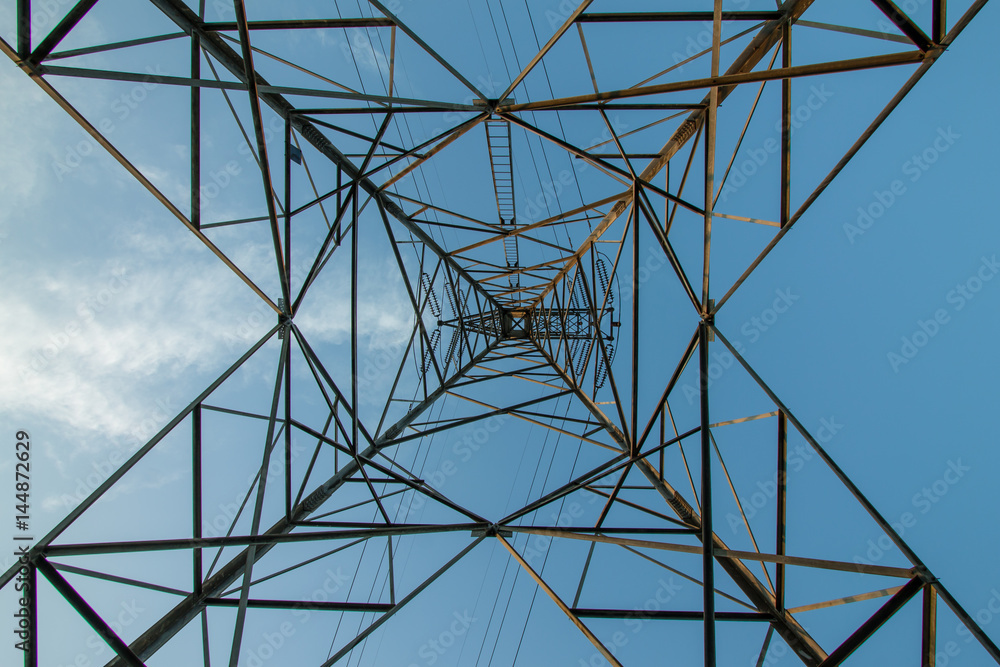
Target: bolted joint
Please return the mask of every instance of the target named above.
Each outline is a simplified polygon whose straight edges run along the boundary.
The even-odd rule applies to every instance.
[[[470,532],[472,537],[493,537],[498,536],[507,538],[511,538],[514,532],[510,529],[500,527],[496,524],[492,524],[484,529],[474,529]]]
[[[386,442],[393,440],[403,431],[403,427],[397,424],[387,430],[384,434],[382,440]]]
[[[715,338],[714,321],[715,299],[709,299],[708,301],[707,310],[701,314],[701,321],[707,328],[707,336],[709,342],[714,342]]]
[[[279,298],[277,304],[280,313],[278,315],[278,338],[283,340],[291,325],[291,317],[283,298]]]
[[[933,585],[939,582],[938,578],[934,576],[926,566],[922,564],[919,564],[912,567],[911,569],[915,576],[923,581],[927,585]]]

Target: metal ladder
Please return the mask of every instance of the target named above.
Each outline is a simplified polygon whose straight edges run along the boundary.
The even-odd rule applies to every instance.
[[[510,124],[505,120],[492,119],[485,121],[488,146],[497,205],[501,228],[506,231],[513,231],[516,227],[516,222],[512,162],[512,148]],[[517,236],[505,236],[503,241],[506,264],[509,271],[509,284],[512,289],[519,287],[519,275],[516,271],[519,267]]]

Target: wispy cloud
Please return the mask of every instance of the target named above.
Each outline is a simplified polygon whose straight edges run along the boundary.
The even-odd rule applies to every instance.
[[[413,326],[414,313],[395,262],[389,258],[378,260],[360,261],[358,270],[359,280],[358,332],[368,349],[377,349],[406,343]],[[296,319],[297,326],[308,336],[333,344],[349,343],[351,332],[351,309],[349,285],[350,273],[346,263],[330,265],[313,286],[301,313]]]
[[[212,373],[230,362],[232,342],[243,313],[253,311],[257,298],[218,260],[177,240],[131,231],[122,242],[133,254],[100,262],[37,269],[32,281],[0,295],[0,307],[13,325],[0,343],[0,398],[9,412],[55,420],[77,431],[99,431],[113,437],[127,435],[142,419],[149,397],[184,375]],[[272,322],[260,322],[255,331],[239,332],[238,338],[249,343],[252,333],[263,333]],[[2,268],[0,277],[7,285],[17,282],[11,267]],[[160,253],[172,259],[156,259]]]
[[[114,451],[133,450],[137,441],[147,439],[275,323],[274,313],[237,277],[99,148],[78,168],[59,179],[52,166],[87,135],[33,83],[14,67],[0,68],[0,131],[6,155],[0,166],[0,280],[7,288],[0,292],[0,308],[5,326],[0,341],[0,416],[4,422],[46,431],[39,453],[68,481],[91,473],[90,465]],[[367,350],[405,343],[414,319],[394,262],[364,260],[358,327]],[[334,257],[302,312],[299,325],[310,339],[339,346],[351,339],[349,291],[335,288],[349,279],[349,269]],[[276,299],[276,267],[267,235],[239,226],[210,232],[233,261]],[[175,202],[184,202],[188,189],[184,177],[139,160],[148,176]],[[273,373],[273,355],[254,360],[238,381],[252,384]],[[166,483],[177,477],[165,470],[161,480],[133,480],[130,484]],[[84,105],[99,113],[105,100],[91,99]]]

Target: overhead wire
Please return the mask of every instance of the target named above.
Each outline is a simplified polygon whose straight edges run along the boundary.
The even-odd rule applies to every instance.
[[[496,652],[496,647],[508,614],[514,592],[517,587],[517,582],[524,569],[514,564],[515,570],[514,579],[495,640],[488,665],[492,665]],[[552,429],[546,427],[546,432],[532,476],[525,497],[525,503],[530,501],[545,455]],[[558,450],[558,445],[562,436],[561,432],[556,432],[556,437],[546,471],[541,483],[541,489],[544,489],[551,472]],[[518,652],[537,592],[537,586],[533,592],[528,611],[524,616],[524,623],[522,627],[518,644]],[[561,399],[556,399],[553,409],[553,415],[550,419],[550,427],[555,421]],[[567,399],[566,415],[572,404],[572,399]],[[531,536],[526,534],[523,547],[526,547]],[[532,525],[536,525],[537,519],[537,513],[532,518]],[[546,548],[546,559],[549,552]],[[582,439],[579,446],[582,447]]]
[[[524,638],[531,612],[538,594],[539,587],[535,586],[527,613],[524,616],[524,623],[518,640],[513,662],[515,664],[523,643]],[[540,490],[543,493],[548,480],[562,434],[558,432],[551,460]],[[572,467],[568,478],[573,480],[584,440],[580,439]],[[552,549],[551,544],[545,551],[539,573],[539,577],[542,577]],[[558,525],[558,520],[562,515],[568,495],[562,497],[556,515],[556,525]],[[572,398],[568,399],[564,417],[568,416],[572,402]],[[555,421],[556,407],[553,411],[553,416],[550,420],[550,424]],[[537,525],[537,513],[532,519],[532,525]]]
[[[429,160],[426,164],[430,164],[445,203],[447,206],[447,192],[443,186],[443,182],[435,160]],[[382,33],[378,28],[364,27],[370,45],[374,43],[371,37],[372,29],[377,38],[384,58],[385,50],[385,44],[382,37]],[[417,145],[413,133],[408,116],[404,114],[402,120],[410,139],[410,145]],[[417,168],[424,182],[427,200],[431,200],[430,186],[427,180],[426,174],[421,166]],[[387,94],[389,93],[388,84],[381,67],[376,67]],[[404,75],[403,80],[408,81],[405,61],[401,58],[398,65],[399,69]],[[436,222],[440,222],[440,214],[435,210],[432,214]],[[369,5],[365,5],[370,13],[370,17],[374,17],[374,12]],[[424,119],[420,116],[419,121],[425,133]],[[360,0],[356,0],[359,7],[359,13],[363,15],[365,11],[361,10]],[[402,141],[402,134],[397,125],[397,131]],[[377,56],[373,56],[377,63]],[[430,232],[433,233],[433,226]]]
[[[428,438],[420,438],[418,447],[414,449],[413,463],[420,457],[421,449],[424,449],[423,455],[424,455],[421,465],[421,471],[422,473],[428,462],[429,454],[434,445],[435,435],[433,434]],[[358,76],[363,93],[367,94],[365,83],[365,77],[362,72],[353,48],[348,48],[353,62],[355,71]],[[230,108],[243,133],[252,154],[257,158],[252,145],[243,129],[238,116],[230,103]],[[342,613],[339,620],[331,641],[331,647],[330,652],[331,655],[344,618],[344,614]],[[371,600],[378,577],[378,573],[382,571],[382,567],[386,556],[385,551],[380,561],[378,570],[372,584],[372,590],[369,591],[369,601]],[[430,199],[430,184],[428,183],[426,174],[421,169],[420,178],[422,179],[424,190],[428,199]],[[408,119],[404,116],[403,123],[409,136],[411,143],[413,142],[413,132],[409,125]],[[362,549],[361,557],[359,559],[359,566],[365,560],[364,556],[367,550],[368,542],[367,539]],[[439,419],[443,413],[445,401],[441,401],[437,406]],[[397,135],[403,140],[403,133],[398,124],[394,122]],[[348,600],[353,592],[354,584],[353,579],[347,594]],[[373,508],[372,523],[378,518],[378,510]],[[415,180],[414,187],[420,196],[420,182]],[[400,512],[403,511],[402,504],[396,508],[396,516],[398,517]],[[412,509],[412,505],[408,505],[404,513],[408,516]],[[335,0],[335,8],[338,16],[342,16],[338,5]],[[374,114],[369,114],[373,124],[377,126]],[[440,173],[436,170],[436,162],[433,166],[440,182]],[[435,232],[432,227],[428,233],[434,238]],[[382,482],[381,487],[383,493],[385,490],[386,484]],[[363,649],[358,658],[359,662],[361,661],[363,654]],[[432,214],[437,220],[437,212],[433,210]],[[361,614],[361,620],[362,624],[366,614]],[[222,91],[226,98],[229,103],[227,92]],[[378,38],[381,44],[381,35],[376,33]],[[369,32],[369,43],[371,43],[370,34]],[[379,69],[380,76],[382,76],[381,70]],[[409,237],[413,240],[412,233]],[[359,12],[362,13],[359,4]],[[282,206],[279,201],[278,206]],[[354,406],[355,410],[359,406]],[[367,639],[364,644],[367,645]],[[211,62],[209,61],[210,66],[212,66]],[[391,167],[389,172],[392,173]],[[417,248],[414,248],[415,253]],[[383,84],[385,83],[383,77]]]
[[[492,609],[487,624],[476,660],[475,664],[479,664],[485,644],[492,626],[493,618],[498,607],[501,591],[502,591],[510,568],[512,564],[510,559],[504,560],[504,569],[500,584],[497,588],[497,591]],[[519,478],[521,470],[524,464],[528,449],[524,446],[521,451],[521,455],[514,476],[515,480]],[[505,512],[509,512],[516,485],[512,483],[505,506]],[[529,442],[534,429],[534,425],[530,423],[527,437],[525,438],[525,442]]]
[[[539,143],[539,148],[544,158],[545,152],[545,148],[540,137],[536,135],[526,134],[525,138],[531,160],[531,164],[536,176],[539,188],[545,202],[545,208],[548,213],[552,212],[548,205],[548,198],[545,194],[545,187],[542,182],[541,172],[539,171],[538,162],[535,158],[534,151],[532,147],[532,137]],[[498,5],[512,50],[512,56],[517,67],[518,74],[522,69],[520,59],[517,54],[517,49],[506,12],[502,3],[498,3]],[[550,230],[556,243],[558,244],[558,234],[554,226]],[[530,112],[532,123],[538,125],[535,112]],[[550,184],[554,191],[554,180],[549,168]],[[565,225],[561,225],[567,233],[567,240],[570,246],[573,246],[572,241],[565,229]],[[499,36],[497,34],[498,44],[500,44]],[[558,205],[558,200],[553,203]],[[527,85],[523,81],[522,86]],[[508,72],[509,78],[512,74]]]
[[[414,452],[414,464],[420,454],[421,449],[425,450],[422,468],[426,466],[429,453],[433,447],[435,437],[433,433],[429,439],[420,438]],[[430,187],[427,181],[426,174],[422,169],[418,169],[420,180],[414,179],[413,184],[417,194],[417,198],[421,198],[425,196],[430,199]],[[348,42],[348,49],[363,93],[367,94],[367,89],[355,51],[348,35],[344,35]],[[403,123],[411,145],[415,144],[412,129],[409,125],[408,119],[404,114]],[[342,612],[340,619],[334,632],[334,636],[331,642],[331,647],[328,655],[332,655],[334,646],[344,617]],[[373,55],[378,73],[382,80],[383,86],[388,94],[388,85],[378,64],[378,60],[376,55],[374,55],[375,48],[372,46]],[[398,122],[393,122],[396,132],[401,144],[406,144],[406,140]],[[386,559],[388,550],[387,545],[380,559],[379,571],[381,571],[382,566]],[[362,645],[361,649],[358,653],[360,661],[368,642],[367,637]],[[335,0],[334,5],[338,17],[343,17],[337,0]],[[404,568],[409,561],[409,551],[402,559],[401,558]],[[444,410],[444,402],[441,402],[438,407],[438,419]],[[411,243],[412,249],[419,263],[419,257],[415,243]],[[374,114],[368,114],[376,130],[378,129]],[[366,27],[366,35],[369,45],[373,45],[369,30]],[[367,540],[365,546],[359,559],[359,567],[364,558],[364,554],[367,547]],[[372,523],[376,520],[378,516],[377,508],[373,508]],[[427,230],[432,239],[436,235],[433,227]],[[381,40],[381,35],[376,32],[380,45],[383,49],[384,54],[384,44]],[[359,2],[357,3],[359,15],[365,15]],[[412,507],[412,501],[407,507],[405,512],[408,516]],[[423,183],[425,194],[420,194],[421,179]],[[369,593],[369,601],[374,589],[374,583],[377,578],[373,580],[372,589]],[[396,510],[397,518],[399,512],[402,508],[402,503]],[[409,236],[411,241],[416,240],[410,231]],[[365,614],[361,614],[361,623],[363,623]],[[382,483],[382,492],[384,492],[386,484]],[[353,588],[353,580],[351,588],[348,593],[348,598]],[[433,211],[436,220],[438,219],[436,211]],[[416,397],[419,388],[416,388],[414,396]],[[420,313],[415,313],[415,317],[420,317]],[[388,172],[392,173],[393,169],[390,167]],[[394,553],[394,560],[399,559]]]
[[[434,435],[432,435],[426,439],[422,438],[418,440],[418,447],[415,449],[413,457],[413,465],[415,465],[421,454],[423,448],[423,459],[420,465],[421,477],[428,464],[431,450],[433,447]],[[538,480],[544,458],[545,451],[548,446],[549,438],[549,433],[547,432],[544,442],[535,465],[535,469],[528,487],[528,495],[529,499],[532,490]],[[411,144],[413,141],[413,131],[409,124],[408,118],[404,116],[402,124],[393,118],[393,123],[397,136],[399,136],[401,143],[406,143],[403,134],[403,126],[406,130],[406,133],[409,137]],[[419,169],[420,173],[420,180],[414,179],[413,186],[417,191],[419,198],[420,196],[421,183],[429,202],[431,195],[431,191],[430,184],[427,179],[427,175],[423,169]],[[542,183],[541,173],[540,173],[534,151],[529,137],[527,143],[531,160],[539,186],[544,194],[545,189]],[[544,487],[552,470],[553,465],[556,459],[558,442],[561,436],[557,435],[556,442],[553,446],[551,454],[545,474],[542,479],[542,489]],[[541,156],[550,179],[550,183],[554,185],[555,181],[552,171],[552,167],[550,163],[541,138],[536,136],[541,152]],[[361,72],[361,68],[359,64],[353,48],[349,48],[356,72],[359,78],[363,92],[368,93],[365,89],[364,78]],[[510,76],[510,71],[504,51],[501,44],[495,21],[492,15],[492,9],[490,11],[497,40],[508,76]],[[404,511],[402,504],[395,509],[397,518],[402,510],[404,515],[404,520],[409,517],[413,509],[411,502]],[[508,597],[507,606],[504,613],[504,617],[506,617],[506,613],[509,608],[511,599],[515,590],[517,576],[515,573],[515,580],[511,587],[510,594]],[[583,200],[582,191],[579,181],[576,176],[575,170],[571,170],[582,204]],[[386,84],[384,74],[378,64],[377,56],[373,56],[376,60],[376,69],[379,75],[383,79],[383,83],[388,93],[388,87]],[[536,45],[538,45],[537,29],[532,18],[529,10],[528,16],[531,23]],[[543,62],[543,69],[549,89],[550,94],[554,94],[550,79],[547,70]],[[504,21],[506,25],[511,46],[515,46],[510,31],[510,26],[504,11]],[[386,546],[380,559],[379,572],[382,571],[383,564],[387,555],[388,548]],[[442,401],[437,407],[438,419],[443,415],[445,401]],[[562,122],[561,116],[557,116],[561,134],[565,140],[565,128]],[[485,48],[483,42],[482,37],[478,35],[478,23],[477,25],[477,36],[480,42],[480,47],[485,60]],[[374,43],[371,37],[370,29],[365,28],[369,45]],[[381,42],[382,38],[381,33],[376,30],[376,37],[383,48],[384,53],[384,43]],[[367,639],[366,639],[358,658],[360,664],[364,650],[367,646]],[[378,577],[376,577],[372,584],[372,589],[369,593],[369,601],[374,592],[376,582]],[[564,227],[564,231],[571,246],[572,246],[572,239],[568,230]],[[436,168],[436,163],[431,165],[434,169],[440,184],[440,173]],[[497,633],[497,640],[503,630],[503,619],[501,619],[501,625]],[[434,238],[435,232],[432,226],[428,233]],[[432,211],[432,215],[434,215],[436,220],[440,221],[439,217],[436,211]],[[377,510],[373,510],[373,521],[378,517]],[[334,634],[334,641],[339,632],[340,624],[339,622],[337,630]],[[406,558],[403,565],[405,569],[410,559]],[[377,125],[374,115],[370,115],[373,123]],[[525,449],[522,453],[522,464],[524,461],[524,456],[527,450]],[[514,60],[518,61],[515,47],[514,51]],[[578,459],[582,442],[582,440],[577,452],[577,459]],[[359,3],[358,3],[359,13],[364,14]],[[520,475],[521,464],[519,464],[517,476]],[[416,244],[414,244],[413,252],[417,253]],[[513,493],[513,487],[508,502],[508,506]],[[495,640],[493,651],[495,654],[496,644]],[[337,7],[338,17],[340,14],[339,6]],[[522,627],[521,635],[523,638],[524,630]],[[534,113],[531,118],[535,123]],[[385,489],[385,483],[383,483],[383,493]],[[576,461],[574,461],[574,471],[576,466]],[[362,555],[362,559],[365,551],[363,548]],[[590,226],[590,221],[588,217],[587,221]],[[569,409],[569,405],[567,405],[567,414]],[[412,233],[409,237],[413,240]],[[385,582],[383,582],[383,589],[384,591]],[[473,13],[473,19],[475,22],[475,16]],[[415,315],[419,318],[419,312]],[[376,657],[378,654],[378,650],[376,650]],[[367,542],[364,548],[367,549]],[[572,168],[572,158],[570,158],[571,163]],[[504,578],[506,578],[506,568]],[[481,587],[480,594],[483,592]],[[493,607],[495,612],[496,605]],[[481,646],[480,653],[483,651]],[[524,185],[522,177],[522,186]],[[343,620],[343,614],[340,619]],[[503,11],[502,5],[500,10]],[[425,441],[427,446],[424,447]],[[497,590],[499,595],[500,589]],[[471,12],[471,4],[470,6],[470,14]],[[353,581],[352,583],[352,591],[353,589]],[[331,654],[332,652],[332,644],[331,646]],[[492,652],[491,654],[491,662],[492,660]],[[555,234],[555,229],[552,233]],[[537,595],[537,588],[535,592]],[[532,605],[534,600],[533,596]]]
[[[576,186],[581,206],[585,205],[585,202],[582,190],[574,168],[573,157],[566,155],[569,162],[570,171],[573,175],[574,182]],[[537,29],[526,0],[525,1],[525,9],[530,22],[537,49],[541,51],[542,46],[538,37]],[[555,98],[554,88],[551,81],[546,63],[543,57],[540,63],[550,93],[550,97]],[[560,130],[561,137],[564,141],[568,141],[560,110],[556,110],[555,114]],[[531,117],[534,119],[534,112]]]

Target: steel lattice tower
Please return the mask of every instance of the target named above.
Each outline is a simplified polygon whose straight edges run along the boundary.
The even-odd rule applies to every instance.
[[[562,617],[610,664],[623,664],[602,622],[626,618],[663,632],[694,633],[705,665],[726,664],[719,647],[742,641],[764,660],[770,646],[783,643],[806,665],[840,665],[902,609],[919,607],[920,664],[934,666],[940,600],[999,665],[1000,650],[762,377],[715,317],[982,8],[980,0],[958,17],[933,0],[929,28],[891,0],[870,0],[895,28],[892,34],[811,21],[814,0],[787,0],[774,9],[723,12],[721,0],[699,11],[594,11],[589,0],[564,9],[531,58],[500,89],[467,79],[462,64],[442,56],[418,15],[432,10],[370,0],[359,14],[249,7],[235,0],[231,20],[206,19],[206,3],[152,0],[148,4],[174,31],[59,52],[59,45],[104,3],[79,0],[47,34],[31,34],[32,0],[19,0],[17,42],[0,48],[258,297],[274,318],[267,332],[31,549],[32,639],[24,665],[38,666],[48,601],[36,591],[46,581],[117,654],[107,665],[157,664],[157,652],[192,647],[197,660],[223,654],[230,665],[250,664],[244,651],[248,628],[265,614],[310,613],[326,631],[325,644],[301,632],[286,641],[316,645],[317,665],[362,663],[370,637],[392,638],[395,618],[426,596],[447,595],[457,573],[498,597],[487,613],[502,615],[516,584],[494,581],[474,568],[501,554],[540,598],[530,606]],[[59,77],[155,84],[184,92],[190,114],[190,197],[180,204],[55,89]],[[794,93],[818,76],[850,77],[882,68],[906,68],[910,76],[806,197],[795,193]],[[190,461],[189,532],[83,542],[71,540],[73,525],[100,509],[102,497],[166,443],[182,440]],[[877,525],[904,566],[857,562],[810,533],[797,508],[810,494],[787,467],[790,447],[806,447],[840,485],[843,516]],[[668,32],[691,22],[710,25],[703,50],[630,87],[601,88],[601,30]],[[210,184],[204,164],[208,139],[222,125],[245,136],[255,167],[231,178],[256,187],[260,216],[237,220],[212,219],[205,200],[229,185]],[[752,121],[762,116],[780,128],[766,193],[774,219],[722,210],[719,201]],[[157,619],[124,638],[76,582],[82,577],[152,591],[170,601]],[[405,292],[408,340],[374,352],[359,333],[365,287],[386,280]],[[291,46],[306,32],[377,37],[371,67],[342,75]],[[186,70],[165,74],[85,66],[87,57],[166,42],[187,52]],[[544,155],[525,152],[528,138],[568,157],[574,170],[549,181],[544,215],[525,210],[518,171]],[[228,478],[217,457],[227,450],[256,469],[225,532],[206,531],[211,493]],[[590,89],[569,96],[529,97],[524,88],[569,47],[583,55],[577,75]],[[346,336],[341,346],[317,345],[297,320],[333,289],[343,297]],[[194,572],[184,590],[156,584],[158,571],[134,578],[115,573],[116,557],[162,554]],[[848,37],[856,52],[796,64],[792,43],[807,30]],[[265,356],[276,370],[258,402],[228,387],[246,361]],[[715,395],[713,353],[726,355],[746,381],[741,397]],[[425,182],[430,168],[479,201],[474,209],[453,208]],[[270,274],[240,264],[232,250],[264,237],[270,245]],[[657,603],[636,616],[644,595],[627,587],[617,600],[606,582],[633,570]],[[749,517],[743,504],[759,475],[773,480],[773,505]],[[347,571],[348,589],[310,597],[333,561]],[[408,60],[426,76],[424,96],[403,95],[402,70]],[[736,243],[753,251],[740,265],[720,223],[754,228]],[[447,126],[421,135],[407,123],[425,114],[445,115]],[[548,470],[525,488],[519,474],[526,452]],[[487,441],[513,454],[466,465]],[[719,528],[734,512],[747,534],[724,540]],[[676,598],[649,572],[668,573],[686,583]],[[472,426],[485,436],[448,449],[451,435]],[[727,432],[755,451],[752,465],[719,434]],[[693,377],[698,396],[686,407],[676,398]],[[370,275],[373,257],[391,266],[393,278]],[[21,569],[15,565],[0,580],[9,587]],[[753,639],[726,627],[755,627]],[[850,611],[875,599],[874,613]],[[650,273],[647,255],[666,269]],[[829,621],[837,641],[817,626]],[[666,321],[677,336],[657,333]]]

